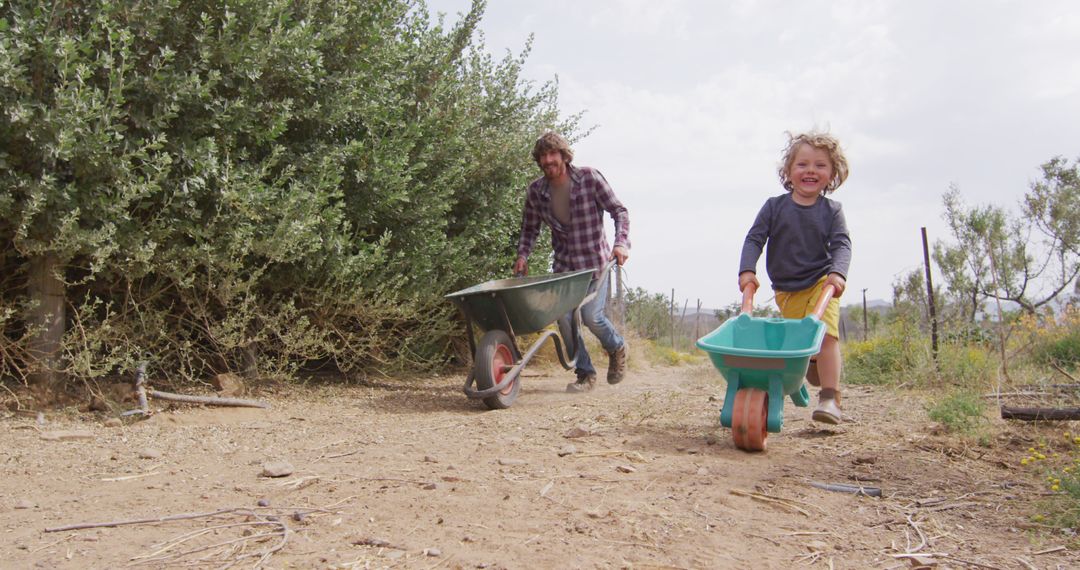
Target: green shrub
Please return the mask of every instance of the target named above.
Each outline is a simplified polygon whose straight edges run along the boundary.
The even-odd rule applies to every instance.
[[[966,434],[973,434],[981,424],[986,407],[984,402],[974,393],[959,391],[946,396],[934,402],[927,407],[927,412],[930,419],[941,424],[950,432]]]
[[[843,353],[845,381],[855,384],[864,384],[881,385],[893,383],[902,376],[905,371],[913,368],[915,360],[911,353],[911,349],[898,337],[879,337],[865,341],[848,342],[843,345]]]
[[[1055,365],[1070,370],[1075,370],[1080,363],[1080,330],[1073,330],[1060,337],[1046,339],[1036,344],[1033,350],[1033,358],[1036,363],[1046,366]]]
[[[1032,517],[1036,522],[1064,529],[1074,529],[1080,526],[1080,435],[1065,431],[1061,440],[1040,443],[1027,449],[1027,453],[1020,461],[1021,466],[1032,470],[1045,481],[1045,486],[1049,496],[1038,504],[1039,512]]]
[[[671,366],[677,366],[701,361],[704,358],[701,352],[696,351],[692,353],[683,352],[666,346],[662,346],[653,341],[647,341],[646,354],[647,359],[650,363]]]
[[[314,0],[148,0],[141,2],[27,2],[0,2],[0,242],[5,253],[0,258],[0,336],[12,344],[0,354],[0,376],[26,377],[35,367],[56,370],[74,381],[128,371],[149,354],[151,376],[193,380],[216,371],[241,369],[258,375],[288,374],[300,363],[332,363],[342,370],[366,366],[431,365],[444,359],[449,335],[461,334],[454,309],[441,295],[506,272],[513,258],[524,186],[539,174],[528,153],[537,134],[552,127],[575,139],[577,118],[559,119],[555,83],[537,84],[520,76],[525,56],[490,57],[477,28],[485,3],[477,1],[457,25],[433,21],[420,1],[321,2]],[[68,323],[57,360],[33,358],[34,325],[20,310],[60,296],[69,313],[55,320]],[[46,294],[30,271],[57,279],[64,290]],[[50,334],[63,327],[41,319]],[[534,263],[546,261],[541,245]]]
[[[994,367],[995,363],[988,349],[977,345],[964,345],[942,344],[939,349],[937,371],[941,380],[950,384],[964,386],[976,385],[982,380],[988,378]]]
[[[941,336],[941,340],[942,344],[947,344],[960,345],[964,346],[973,344],[986,347],[992,346],[996,340],[996,336],[990,331],[983,327],[973,324],[969,324],[955,330],[944,332]]]

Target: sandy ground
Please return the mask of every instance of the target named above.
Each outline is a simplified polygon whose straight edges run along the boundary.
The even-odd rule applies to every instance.
[[[628,568],[913,568],[1080,568],[1080,553],[1062,548],[1071,537],[1029,522],[1044,489],[1018,462],[1039,434],[1028,428],[1007,428],[997,419],[991,447],[977,447],[935,432],[915,395],[856,387],[845,391],[846,423],[833,428],[812,423],[808,410],[787,403],[783,432],[771,435],[766,453],[746,453],[733,447],[729,430],[717,426],[725,384],[712,367],[648,368],[633,362],[626,382],[579,396],[563,393],[569,373],[528,369],[519,400],[508,410],[490,411],[460,393],[464,375],[370,381],[354,385],[311,388],[262,386],[254,396],[272,404],[268,410],[152,404],[157,413],[143,421],[106,425],[107,414],[46,412],[44,420],[4,411],[0,418],[0,567],[7,568]],[[882,489],[881,499],[818,489],[811,482],[861,484]],[[263,470],[273,462],[286,462],[289,476],[267,477]],[[134,524],[58,531],[69,524],[130,522]]]

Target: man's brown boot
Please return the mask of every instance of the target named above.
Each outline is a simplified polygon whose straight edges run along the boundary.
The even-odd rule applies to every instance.
[[[607,373],[607,382],[610,384],[616,384],[620,382],[624,379],[627,365],[628,344],[624,341],[620,347],[609,353],[609,365]]]
[[[566,391],[569,393],[583,393],[591,391],[595,386],[596,378],[595,374],[589,374],[578,378],[575,382],[567,384]]]

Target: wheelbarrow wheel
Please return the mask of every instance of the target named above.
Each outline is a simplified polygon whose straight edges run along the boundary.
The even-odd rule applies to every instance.
[[[509,336],[503,330],[491,330],[484,334],[477,347],[474,361],[476,386],[479,391],[495,387],[504,377],[511,367],[515,364]],[[486,406],[490,409],[502,409],[509,408],[517,398],[520,388],[520,377],[515,379],[501,391],[483,399]]]
[[[734,443],[738,448],[750,451],[762,451],[766,449],[768,396],[767,392],[754,388],[742,388],[737,391],[734,401],[732,420],[732,431]]]

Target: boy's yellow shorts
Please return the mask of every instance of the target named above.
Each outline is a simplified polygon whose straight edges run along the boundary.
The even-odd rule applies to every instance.
[[[821,294],[826,278],[822,277],[819,281],[809,288],[801,291],[793,292],[775,291],[775,300],[784,318],[800,319],[811,314]],[[838,299],[834,297],[829,301],[821,320],[826,324],[827,329],[826,333],[835,338],[839,339],[839,324],[840,308]]]

